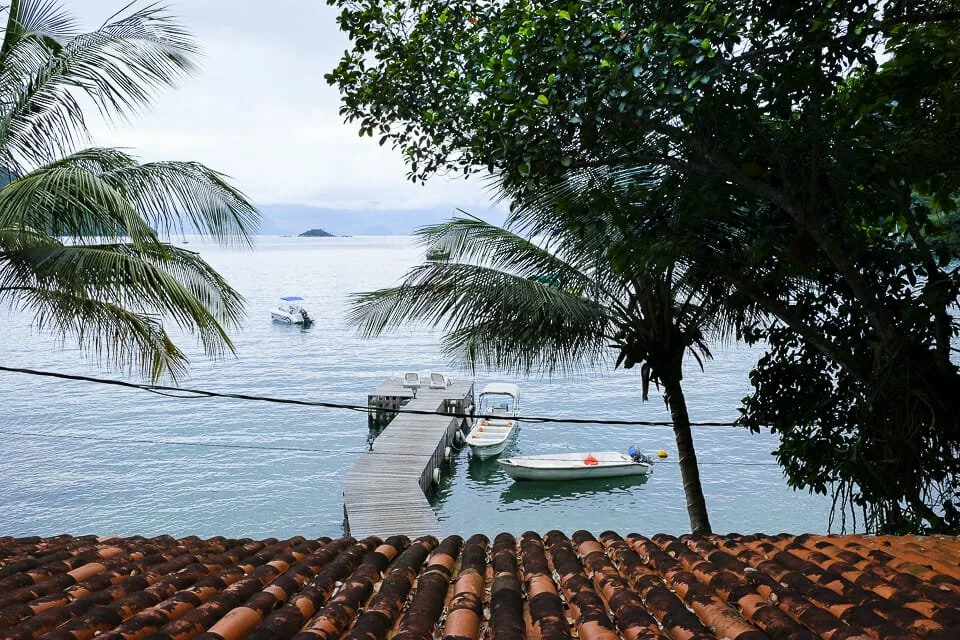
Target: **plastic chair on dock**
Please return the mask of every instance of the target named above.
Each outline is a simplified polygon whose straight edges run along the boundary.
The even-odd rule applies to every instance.
[[[412,372],[404,373],[403,382],[403,387],[411,389],[415,399],[417,391],[421,385],[420,377],[418,373]]]
[[[430,378],[429,387],[432,389],[444,389],[449,387],[452,383],[449,377],[448,377],[442,373],[435,372],[430,374]]]

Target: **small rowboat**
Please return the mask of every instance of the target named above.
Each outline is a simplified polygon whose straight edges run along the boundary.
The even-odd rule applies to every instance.
[[[506,458],[497,461],[506,473],[516,480],[563,480],[644,475],[652,474],[652,463],[642,454],[638,453],[634,455],[611,451],[583,453],[559,453]]]
[[[481,415],[486,416],[477,422],[467,436],[466,441],[475,457],[482,459],[494,458],[503,452],[517,432],[518,426],[517,418],[519,411],[519,391],[517,385],[508,383],[490,383],[484,387],[479,396],[478,408]]]

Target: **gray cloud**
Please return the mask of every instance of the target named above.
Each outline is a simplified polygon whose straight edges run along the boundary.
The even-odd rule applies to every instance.
[[[409,183],[399,152],[379,147],[374,140],[358,137],[355,127],[343,124],[338,112],[339,94],[322,79],[348,44],[335,23],[336,11],[321,1],[272,0],[266,3],[249,0],[182,0],[170,6],[203,47],[202,71],[175,90],[160,94],[153,109],[127,123],[93,124],[95,143],[130,148],[143,159],[195,159],[231,176],[239,187],[259,203],[304,203],[333,208],[408,208],[445,206],[470,208],[488,206],[482,181],[432,179],[425,187]],[[124,5],[126,0],[84,0],[67,5],[86,29],[94,28]]]

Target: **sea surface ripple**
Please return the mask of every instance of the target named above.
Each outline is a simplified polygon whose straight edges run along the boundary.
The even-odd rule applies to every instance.
[[[368,429],[365,413],[224,399],[167,397],[142,391],[0,372],[0,536],[73,534],[268,537],[342,535],[342,478],[365,446]],[[247,318],[233,334],[237,355],[217,360],[207,359],[191,335],[180,337],[191,356],[190,374],[179,385],[199,389],[361,405],[385,378],[411,371],[467,375],[440,356],[438,334],[424,328],[364,341],[345,320],[350,294],[393,285],[424,256],[411,238],[385,237],[319,238],[259,237],[254,251],[229,250],[190,239],[190,243],[247,298]],[[669,454],[648,480],[515,484],[492,462],[479,464],[462,451],[454,458],[432,501],[445,533],[546,531],[550,529],[679,534],[690,530],[671,428],[530,423],[522,425],[511,454],[639,448],[651,453],[664,448]],[[707,504],[715,532],[825,532],[830,500],[789,489],[771,453],[777,437],[729,427],[700,427],[694,433]],[[658,421],[670,418],[655,388],[649,402],[641,402],[639,373],[601,368],[566,378],[521,378],[501,372],[477,372],[477,390],[492,380],[516,381],[520,386],[522,413],[529,415]],[[760,351],[735,345],[713,345],[715,358],[702,371],[688,361],[683,385],[693,421],[733,421],[740,399],[750,391],[747,375]],[[63,344],[35,330],[31,313],[0,310],[0,361],[2,365],[140,381],[122,372],[99,368],[72,344]],[[280,295],[303,295],[317,322],[307,330],[272,323],[268,311]]]

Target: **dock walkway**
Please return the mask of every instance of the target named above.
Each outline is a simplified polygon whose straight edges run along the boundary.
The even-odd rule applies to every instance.
[[[452,447],[458,430],[467,428],[469,420],[443,415],[443,413],[470,413],[474,397],[472,380],[453,380],[449,387],[437,389],[430,388],[425,380],[414,397],[413,389],[404,387],[400,378],[390,378],[368,397],[368,405],[372,410],[389,414],[399,408],[440,412],[436,415],[397,414],[375,440],[372,451],[364,452],[348,472],[344,481],[344,521],[347,534],[359,538],[374,535],[382,537],[401,533],[413,537],[430,534],[440,536],[439,523],[425,495],[431,490],[434,469],[441,468],[447,447]]]

